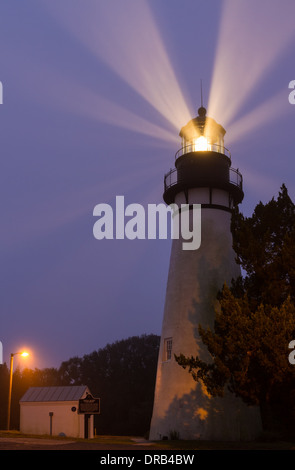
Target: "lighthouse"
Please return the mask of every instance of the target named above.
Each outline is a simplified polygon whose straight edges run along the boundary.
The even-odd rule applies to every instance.
[[[175,204],[179,207],[184,204],[192,210],[195,204],[201,204],[201,244],[197,250],[183,250],[181,238],[173,239],[172,244],[156,379],[153,411],[149,439],[154,440],[176,437],[184,439],[221,440],[246,440],[256,438],[261,433],[261,422],[258,408],[249,406],[229,392],[225,392],[224,397],[211,397],[202,383],[194,381],[190,373],[177,364],[174,355],[197,356],[206,361],[210,362],[210,356],[198,333],[198,324],[205,328],[214,328],[215,312],[219,305],[217,295],[225,282],[230,285],[232,281],[240,275],[240,268],[235,259],[235,254],[232,247],[231,216],[233,207],[241,202],[244,196],[242,175],[238,170],[231,167],[231,154],[224,144],[225,129],[213,119],[207,116],[207,110],[202,106],[198,110],[198,116],[191,120],[180,130],[181,146],[175,156],[175,167],[165,175],[163,199],[167,205]]]

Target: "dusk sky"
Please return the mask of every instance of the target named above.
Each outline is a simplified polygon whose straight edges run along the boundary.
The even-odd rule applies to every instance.
[[[289,82],[295,79],[295,0],[53,0],[0,0],[0,78],[3,88],[3,103],[0,107],[1,203],[1,295],[0,338],[4,351],[4,361],[8,362],[10,353],[26,348],[32,353],[26,364],[31,368],[56,367],[73,356],[82,356],[128,336],[154,333],[160,336],[171,245],[171,240],[96,240],[93,235],[93,209],[99,202],[115,206],[116,195],[124,195],[126,204],[137,203],[144,205],[163,202],[163,177],[174,165],[174,155],[181,146],[179,131],[197,112],[200,102],[200,82],[202,78],[204,104],[210,116],[226,128],[225,145],[232,153],[232,165],[243,174],[245,198],[240,208],[245,215],[250,215],[258,201],[268,202],[285,182],[291,197],[295,202],[295,106],[289,103]]]

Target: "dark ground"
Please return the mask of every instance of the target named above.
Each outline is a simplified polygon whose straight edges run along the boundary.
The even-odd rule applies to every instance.
[[[33,438],[0,438],[0,450],[88,450],[145,450],[149,449],[151,450],[155,449],[159,450],[159,447],[148,445],[118,443],[102,443],[87,441],[86,440],[70,441],[49,440]]]
[[[159,453],[174,450],[186,451],[211,450],[295,450],[295,440],[290,440],[267,437],[266,439],[249,442],[220,442],[198,441],[158,441],[160,442],[145,441],[144,439],[126,436],[97,436],[96,438],[87,440],[83,439],[53,437],[47,436],[32,436],[24,435],[16,431],[0,431],[0,450],[76,450],[113,451],[122,450],[126,451],[143,450],[147,452],[151,451]]]

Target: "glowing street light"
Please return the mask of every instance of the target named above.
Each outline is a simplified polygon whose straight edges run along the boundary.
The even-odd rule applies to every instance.
[[[10,428],[10,418],[11,400],[12,383],[13,373],[13,359],[15,355],[19,354],[23,357],[25,357],[29,356],[29,353],[25,351],[19,351],[21,352],[11,353],[10,360],[10,378],[9,385],[8,404],[7,424],[7,430],[11,429]]]
[[[29,356],[29,353],[28,352],[23,352],[19,354],[23,357],[25,357]]]

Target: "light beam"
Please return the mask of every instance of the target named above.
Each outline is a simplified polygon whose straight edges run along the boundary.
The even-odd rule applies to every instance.
[[[282,2],[278,0],[269,1],[265,0],[256,1],[252,0],[243,1],[239,0],[225,0],[221,21],[213,75],[209,100],[208,114],[212,116],[226,128],[233,122],[244,104],[251,94],[260,85],[291,40],[295,32],[294,27],[295,5],[294,1],[288,0]]]
[[[58,19],[98,58],[103,61],[121,78],[174,126],[178,132],[184,122],[188,122],[192,118],[191,113],[187,105],[150,9],[145,0],[116,2],[115,6],[110,2],[97,2],[97,0],[88,0],[86,9],[84,4],[65,1],[58,5],[58,9],[48,2],[47,6],[54,15]]]

